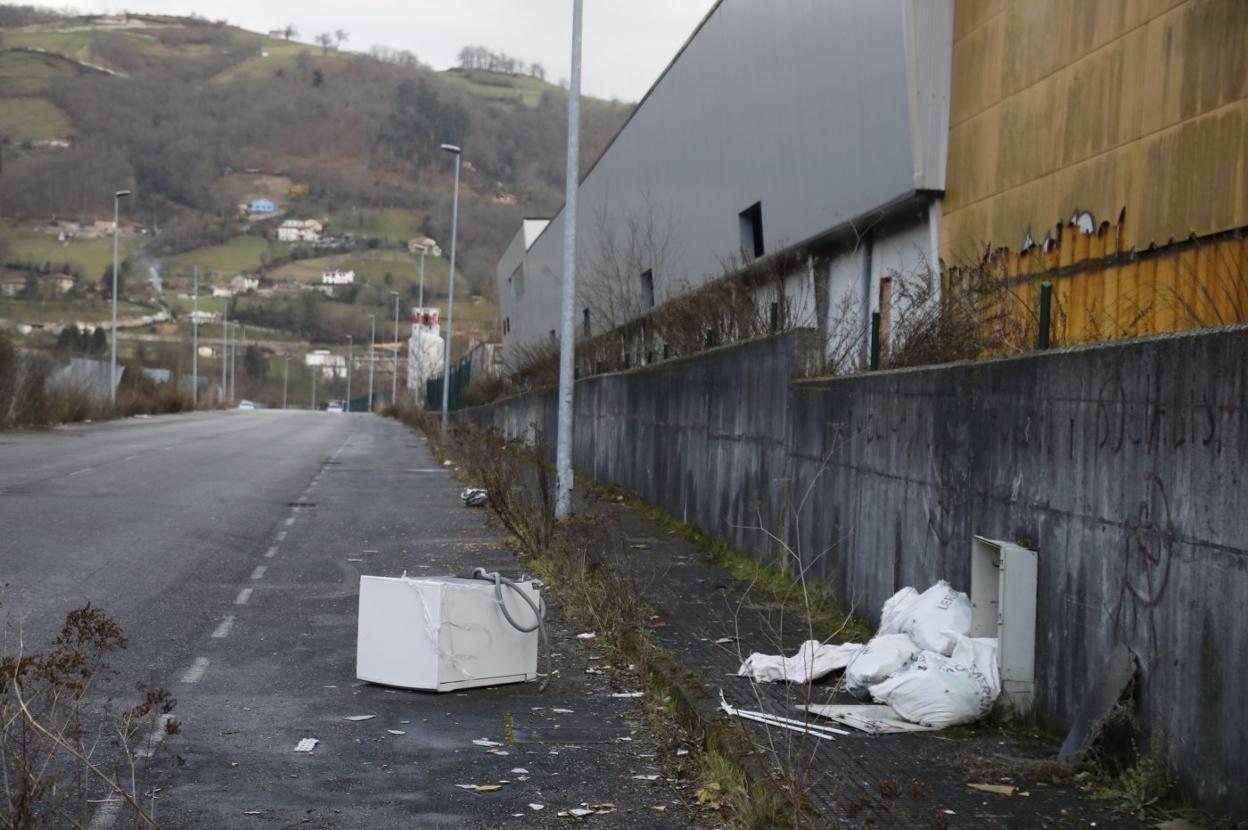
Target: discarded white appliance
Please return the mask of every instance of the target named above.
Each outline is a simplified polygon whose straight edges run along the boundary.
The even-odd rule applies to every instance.
[[[535,581],[511,582],[480,571],[475,578],[362,576],[360,581],[356,678],[390,686],[441,692],[482,686],[529,681],[537,678],[538,635],[541,628],[541,600]]]

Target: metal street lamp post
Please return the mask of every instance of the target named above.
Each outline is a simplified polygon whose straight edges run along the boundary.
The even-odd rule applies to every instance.
[[[349,349],[347,365],[347,404],[346,411],[351,412],[351,399],[353,356],[353,335],[346,335],[349,342]]]
[[[455,159],[452,230],[448,280],[447,323],[444,356],[444,369],[442,381],[442,399],[441,430],[446,433],[448,424],[451,344],[453,332],[453,312],[456,250],[457,234],[460,167],[462,152],[459,146],[451,144],[442,144],[440,148],[453,154]]]
[[[575,331],[574,322],[577,204],[579,180],[579,128],[581,57],[582,0],[573,0],[572,60],[568,110],[568,135],[565,177],[565,193],[561,312],[561,327],[556,458],[556,483],[555,516],[561,520],[570,514],[573,483],[572,461]]]
[[[420,277],[419,300],[418,305],[423,308],[424,304],[424,291],[425,269],[425,263],[426,249],[422,246],[420,264]]]
[[[198,268],[196,264],[193,268],[193,299],[192,322],[192,387],[193,409],[197,409],[198,395],[198,341],[197,337],[198,327],[197,302],[198,296]]]
[[[221,402],[224,403],[228,389],[227,377],[228,377],[228,347],[229,342],[228,337],[229,326],[228,315],[229,303],[228,298],[224,304],[223,319],[221,361]]]
[[[287,409],[288,374],[289,370],[289,356],[284,357],[283,397],[283,410]]]
[[[311,390],[312,399],[311,404],[311,410],[316,411],[316,389],[317,367],[312,367],[311,378],[312,379]]]
[[[114,220],[111,304],[110,389],[110,401],[115,407],[118,381],[117,370],[117,312],[119,237],[119,203],[121,199],[131,195],[131,190],[117,190],[114,195]]]
[[[371,323],[371,328],[369,354],[369,376],[368,399],[368,410],[371,414],[373,410],[373,387],[374,365],[375,335],[375,331],[376,315],[369,315]]]
[[[391,406],[397,405],[397,382],[399,367],[399,345],[400,341],[399,328],[399,309],[400,295],[398,291],[391,290],[390,294],[394,295],[395,301],[395,328],[394,369],[392,379],[392,391]]]

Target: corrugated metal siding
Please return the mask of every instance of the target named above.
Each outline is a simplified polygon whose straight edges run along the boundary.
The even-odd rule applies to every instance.
[[[709,17],[581,184],[578,239],[583,251],[594,242],[596,218],[606,214],[606,225],[620,227],[626,214],[657,206],[672,215],[677,249],[654,275],[658,301],[712,278],[739,249],[738,213],[761,200],[765,242],[770,252],[847,222],[915,190],[916,164],[911,135],[912,97],[908,89],[904,0],[725,0]],[[527,255],[528,292],[523,307],[503,311],[512,318],[512,343],[529,342],[557,329],[563,218],[557,214]],[[916,30],[918,41],[940,36],[939,28]],[[938,59],[939,47],[927,47],[928,61]],[[924,83],[940,84],[939,75],[930,75]],[[938,146],[939,136],[923,145]]]

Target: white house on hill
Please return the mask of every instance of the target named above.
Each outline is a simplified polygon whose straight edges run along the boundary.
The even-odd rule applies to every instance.
[[[355,272],[352,270],[345,271],[338,270],[328,271],[322,273],[322,285],[349,285],[354,283],[355,279]]]
[[[277,232],[279,241],[290,242],[315,242],[319,241],[323,225],[315,219],[287,219],[281,223]]]

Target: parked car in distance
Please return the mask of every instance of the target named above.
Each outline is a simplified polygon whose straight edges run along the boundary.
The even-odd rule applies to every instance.
[[[256,410],[256,404],[248,400],[241,400],[238,406],[238,409],[243,410]]]
[[[338,403],[330,403],[327,407],[326,411],[332,413],[341,413],[344,411],[342,405]]]

